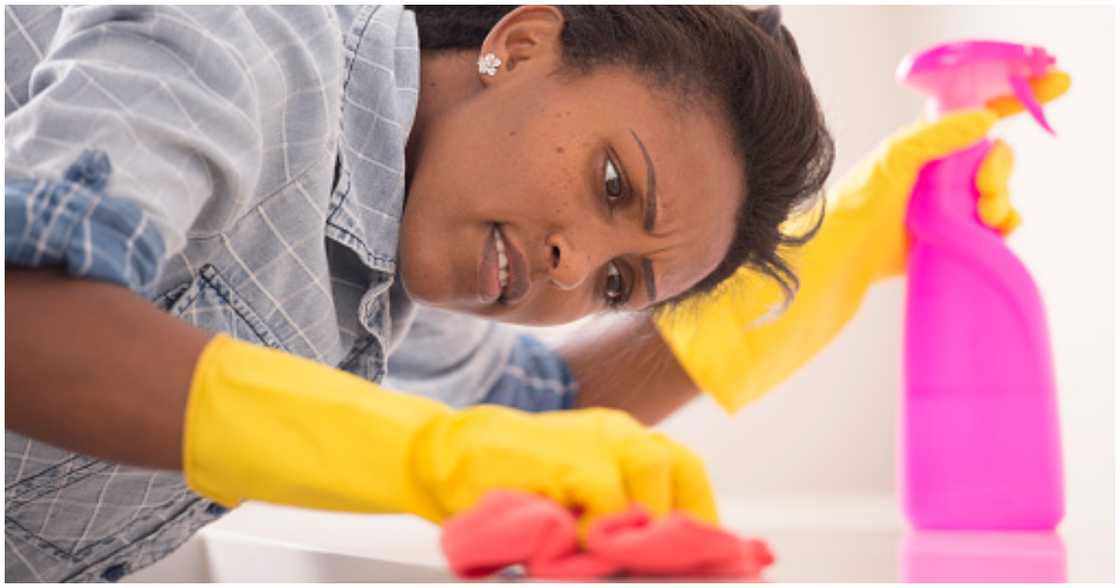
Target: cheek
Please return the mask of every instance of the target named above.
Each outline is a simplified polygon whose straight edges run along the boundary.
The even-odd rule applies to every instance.
[[[444,297],[448,279],[438,274],[444,250],[438,239],[434,220],[424,217],[422,209],[409,207],[406,211],[401,223],[398,257],[400,271],[406,291],[414,298],[423,303],[435,303]]]
[[[538,141],[525,141],[510,145],[508,156],[503,158],[491,169],[485,170],[483,177],[478,178],[481,190],[479,204],[496,213],[507,222],[528,223],[527,229],[537,232],[544,232],[571,224],[580,215],[589,212],[581,210],[586,190],[584,176],[579,163],[572,154],[579,149],[570,143],[543,139]]]
[[[479,176],[494,197],[504,203],[521,205],[535,216],[551,217],[569,213],[574,204],[573,197],[586,187],[586,158],[591,144],[572,119],[570,112],[527,108],[520,112],[500,121],[492,128],[493,138],[478,156],[478,161],[486,163]]]

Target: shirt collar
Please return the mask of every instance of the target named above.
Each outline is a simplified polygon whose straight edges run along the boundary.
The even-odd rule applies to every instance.
[[[405,194],[405,149],[416,111],[419,80],[419,43],[414,14],[400,6],[362,7],[355,16],[345,35],[339,166],[339,184],[333,195],[327,221],[329,232],[356,251],[366,264],[381,271],[392,273],[396,271],[399,232]]]

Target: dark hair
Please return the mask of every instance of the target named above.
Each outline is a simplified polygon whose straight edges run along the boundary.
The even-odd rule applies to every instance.
[[[743,157],[747,182],[746,197],[737,212],[734,239],[720,264],[693,287],[662,304],[674,304],[698,294],[707,294],[745,264],[775,279],[791,299],[800,282],[779,254],[779,247],[804,244],[817,232],[823,219],[824,207],[808,231],[797,235],[783,233],[780,225],[795,213],[824,200],[818,196],[834,162],[834,144],[802,64],[797,46],[788,29],[781,24],[779,8],[750,9],[740,6],[599,6],[559,6],[565,20],[561,38],[564,67],[583,74],[600,65],[626,65],[656,86],[676,89],[683,98],[697,89],[727,117],[735,150]],[[422,50],[478,49],[490,30],[513,6],[410,6],[415,13]]]

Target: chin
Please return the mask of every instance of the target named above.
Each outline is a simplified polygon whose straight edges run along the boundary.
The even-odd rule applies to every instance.
[[[440,306],[439,301],[442,297],[435,286],[439,280],[426,280],[421,276],[415,275],[415,265],[406,263],[401,259],[398,273],[401,285],[411,299],[418,303],[430,306]]]
[[[488,318],[484,309],[477,304],[471,304],[460,299],[456,299],[455,293],[447,290],[447,278],[441,279],[437,277],[425,276],[423,271],[418,273],[421,275],[413,275],[409,266],[405,265],[400,268],[399,274],[402,286],[410,299],[419,304],[444,310],[484,317]]]

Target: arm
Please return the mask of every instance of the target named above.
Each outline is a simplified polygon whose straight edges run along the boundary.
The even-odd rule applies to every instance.
[[[504,488],[540,493],[586,512],[586,519],[621,510],[636,499],[656,513],[681,508],[711,522],[717,516],[701,462],[687,450],[638,426],[622,414],[606,411],[557,412],[533,415],[496,407],[481,407],[455,413],[436,401],[387,390],[353,375],[280,352],[207,334],[155,309],[144,299],[119,286],[72,279],[44,270],[6,271],[6,426],[65,448],[135,465],[182,470],[192,490],[231,507],[248,498],[309,508],[359,512],[409,512],[437,521],[473,506],[489,489]]]
[[[114,284],[68,278],[52,270],[6,270],[5,350],[6,427],[61,447],[114,461],[153,468],[180,469],[184,411],[193,368],[210,335],[159,311],[141,296]]]
[[[648,425],[656,424],[695,398],[700,392],[658,332],[651,318],[643,315],[608,321],[606,325],[596,325],[565,341],[559,350],[579,384],[579,393],[576,398],[578,408],[597,406],[619,409],[629,413],[641,422]]]
[[[880,280],[903,274],[909,245],[905,222],[912,188],[924,164],[974,144],[988,134],[996,119],[1020,112],[1023,106],[1012,96],[989,101],[986,109],[949,115],[931,123],[919,122],[888,139],[829,192],[827,214],[817,236],[791,254],[791,266],[801,281],[800,290],[788,308],[774,320],[760,324],[756,321],[782,299],[774,283],[744,268],[706,300],[659,317],[658,329],[693,380],[731,413],[768,392],[809,360],[831,341],[858,309],[868,288]],[[1010,148],[998,141],[986,157],[976,178],[979,195],[978,216],[985,223],[1004,234],[1014,229],[1019,217],[1007,203],[1007,182],[1011,169]],[[1057,70],[1031,81],[1032,91],[1041,104],[1061,96],[1070,85],[1069,75]]]

